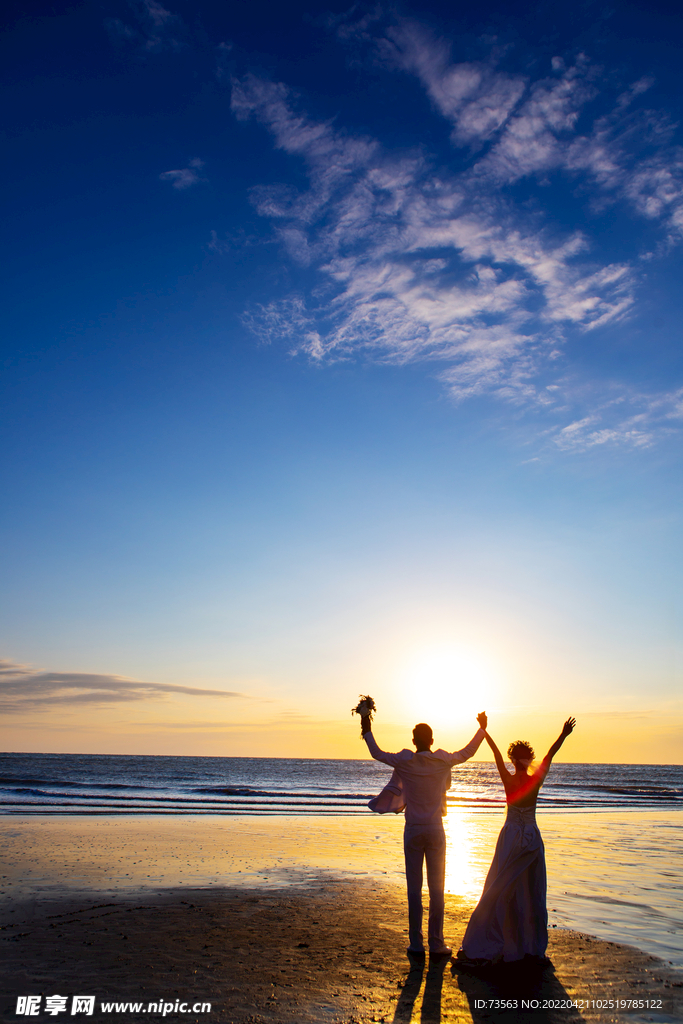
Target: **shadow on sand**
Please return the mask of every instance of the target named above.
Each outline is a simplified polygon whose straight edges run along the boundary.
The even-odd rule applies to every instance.
[[[580,1024],[584,1019],[576,1008],[571,1006],[571,998],[555,974],[553,967],[521,962],[476,971],[463,968],[448,957],[431,957],[425,979],[425,957],[409,956],[410,968],[395,1009],[392,1024],[406,1024],[413,1019],[424,979],[424,986],[419,1013],[420,1024],[442,1024],[442,993],[446,968],[450,965],[450,972],[459,990],[466,996],[474,1024],[520,1024],[525,1021],[537,1024]]]
[[[443,974],[451,960],[451,956],[430,956],[424,992],[422,994],[422,1009],[420,1015],[421,1024],[439,1024],[441,1017],[441,990],[443,986]],[[393,1017],[394,1024],[411,1020],[417,999],[421,989],[425,971],[425,957],[409,953],[411,968],[397,1002]]]
[[[571,998],[555,974],[552,966],[542,966],[522,961],[475,971],[462,968],[454,961],[451,967],[451,972],[460,990],[466,995],[474,1024],[492,1024],[499,1021],[505,1021],[509,1024],[522,1020],[532,1020],[534,1024],[555,1024],[559,1021],[575,1024],[584,1020],[579,1011],[571,1006]]]
[[[421,1024],[438,1024],[441,1020],[441,1004],[444,973],[450,961],[450,956],[430,957],[422,1000],[420,1018]],[[424,975],[425,961],[424,957],[409,955],[410,969],[395,1010],[393,1020],[396,1024],[410,1021],[421,988]]]

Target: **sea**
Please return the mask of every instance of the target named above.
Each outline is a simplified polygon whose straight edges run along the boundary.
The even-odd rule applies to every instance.
[[[344,815],[367,813],[367,802],[383,788],[391,773],[386,766],[371,760],[356,760],[181,756],[9,753],[0,755],[0,814],[107,814]],[[554,765],[539,798],[539,809],[563,811],[672,809],[683,807],[683,765],[560,764]],[[454,769],[448,805],[483,810],[504,806],[503,791],[495,765],[470,761]]]

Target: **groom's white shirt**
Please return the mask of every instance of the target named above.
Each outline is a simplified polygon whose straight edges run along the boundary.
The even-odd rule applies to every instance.
[[[446,793],[451,785],[451,767],[468,760],[475,754],[484,738],[484,731],[480,728],[470,742],[461,750],[450,753],[441,749],[417,752],[406,749],[393,753],[382,751],[378,746],[371,732],[367,732],[364,737],[372,757],[392,767],[401,779],[406,809],[405,815],[406,825],[441,825],[441,819],[446,813]]]

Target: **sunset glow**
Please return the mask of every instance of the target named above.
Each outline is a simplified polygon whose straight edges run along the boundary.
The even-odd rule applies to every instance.
[[[448,728],[474,723],[477,713],[493,706],[499,695],[499,675],[495,667],[477,652],[461,648],[444,646],[417,651],[407,662],[401,675],[402,703],[406,716]]]

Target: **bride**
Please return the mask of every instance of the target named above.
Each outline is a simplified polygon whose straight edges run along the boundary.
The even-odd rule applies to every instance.
[[[561,733],[537,769],[529,773],[535,754],[526,741],[517,741],[509,745],[507,753],[515,769],[514,773],[510,773],[497,746],[486,731],[485,737],[493,753],[506,793],[507,817],[498,839],[492,863],[486,879],[482,896],[469,921],[456,962],[459,966],[484,967],[491,963],[518,961],[526,957],[540,963],[549,963],[545,955],[547,944],[546,875],[544,845],[535,819],[536,800],[553,758],[577,722],[571,717],[565,722]]]

